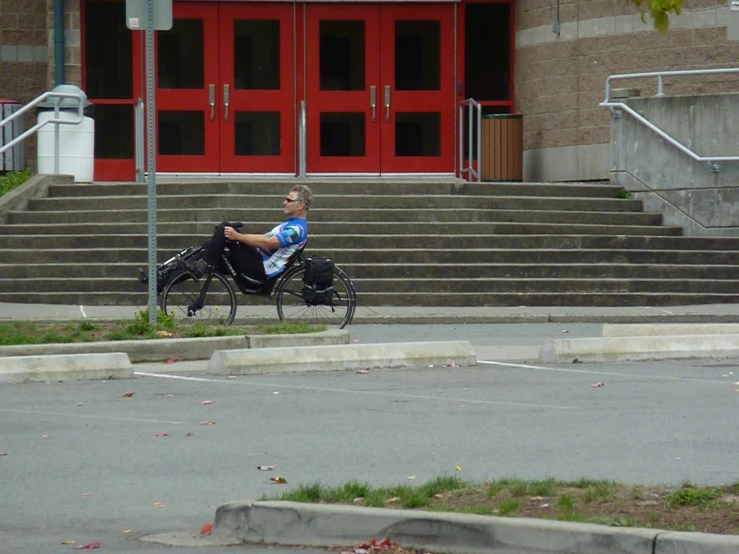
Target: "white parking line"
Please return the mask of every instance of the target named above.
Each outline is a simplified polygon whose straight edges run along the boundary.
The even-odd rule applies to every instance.
[[[277,389],[277,388],[327,392],[392,397],[420,400],[432,400],[471,404],[496,405],[512,407],[535,408],[563,410],[570,410],[577,409],[573,406],[569,406],[523,403],[472,399],[455,397],[420,395],[357,390],[280,384],[252,382],[202,378],[143,372],[134,372],[138,376],[171,379],[200,382],[235,384]]]
[[[657,375],[631,374],[612,372],[547,367],[525,364],[519,364],[507,362],[488,361],[478,360],[478,364],[484,364],[543,371],[594,375],[651,379],[657,380],[680,381],[719,384],[726,384],[726,382],[715,379],[714,380]]]
[[[153,423],[162,424],[181,425],[185,423],[180,421],[156,420],[152,419],[132,418],[109,416],[98,415],[78,413],[67,413],[51,412],[36,410],[27,410],[0,408],[0,412],[12,413],[28,415],[39,415],[57,417],[75,417],[93,419],[117,421],[143,423]]]

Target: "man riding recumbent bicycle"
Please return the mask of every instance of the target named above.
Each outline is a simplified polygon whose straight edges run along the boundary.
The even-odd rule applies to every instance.
[[[230,325],[234,321],[237,307],[237,295],[227,277],[231,278],[243,294],[274,297],[280,321],[299,321],[324,324],[341,328],[352,322],[356,305],[356,293],[350,278],[327,258],[315,256],[305,259],[302,254],[308,239],[307,213],[313,196],[310,187],[296,184],[282,202],[288,219],[264,235],[240,233],[241,223],[223,222],[217,226],[211,238],[202,245],[187,248],[157,267],[157,292],[162,295],[160,309],[182,322],[196,322]],[[148,282],[148,273],[139,267],[139,280],[144,283]]]

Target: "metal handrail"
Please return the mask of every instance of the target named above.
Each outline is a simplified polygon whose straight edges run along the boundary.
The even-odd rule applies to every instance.
[[[474,178],[477,182],[481,182],[481,130],[482,108],[481,104],[476,101],[471,97],[460,102],[459,117],[459,172],[460,178],[464,177],[465,173],[469,173],[469,179],[471,182]],[[477,111],[477,160],[478,166],[476,171],[473,167],[472,159],[473,141],[473,126],[472,113],[475,108]],[[469,107],[468,114],[468,166],[464,167],[464,108]]]
[[[307,153],[307,143],[306,145],[307,137],[306,112],[306,101],[301,99],[300,106],[299,133],[299,177],[306,177],[307,163],[306,157]]]
[[[47,124],[55,124],[55,132],[54,141],[55,145],[54,164],[54,172],[58,174],[59,170],[60,133],[59,126],[61,124],[78,125],[84,121],[84,102],[85,98],[83,93],[63,93],[50,91],[44,93],[28,104],[8,117],[0,121],[0,129],[13,120],[21,116],[32,109],[40,103],[50,98],[60,99],[54,104],[54,119],[48,119],[35,125],[8,143],[0,147],[0,154],[21,142]],[[59,118],[60,114],[60,104],[62,99],[74,99],[78,100],[78,119],[72,120],[63,120]]]
[[[137,183],[145,183],[145,151],[144,128],[144,101],[138,97],[135,107],[135,165],[136,179]]]
[[[673,76],[701,75],[710,74],[726,74],[739,73],[739,68],[726,68],[722,69],[682,70],[612,75],[606,79],[606,100],[598,105],[609,108],[615,117],[621,116],[618,110],[623,110],[681,151],[697,161],[708,163],[710,170],[716,172],[720,170],[719,162],[732,162],[739,161],[739,156],[701,156],[678,141],[666,132],[652,123],[624,102],[611,100],[611,81],[618,79],[635,79],[657,77],[658,81],[658,97],[664,97],[664,77]]]

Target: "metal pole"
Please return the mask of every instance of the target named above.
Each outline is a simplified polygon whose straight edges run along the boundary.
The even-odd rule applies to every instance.
[[[473,157],[472,138],[473,134],[472,123],[472,116],[474,108],[473,104],[471,102],[468,107],[468,148],[470,175],[468,180],[472,181],[473,171]]]
[[[661,97],[664,96],[664,76],[659,74],[658,79],[658,92],[657,96]]]
[[[477,158],[478,162],[477,173],[477,183],[481,182],[482,159],[481,154],[481,124],[482,108],[481,104],[477,104]]]
[[[300,140],[299,163],[299,177],[307,177],[307,162],[306,158],[307,154],[307,146],[306,142],[307,138],[306,119],[306,104],[305,100],[301,100],[300,105],[300,123],[299,130],[300,134],[299,136]]]
[[[155,325],[157,321],[157,257],[156,222],[156,128],[155,84],[154,71],[155,64],[154,57],[154,39],[153,0],[147,1],[146,54],[147,90],[147,129],[148,151],[148,260],[149,276],[148,280],[149,288],[149,325]]]
[[[459,114],[459,177],[462,178],[464,177],[464,171],[463,148],[463,107],[460,103]]]
[[[136,150],[135,154],[136,158],[136,181],[139,183],[146,183],[145,172],[145,151],[144,128],[144,103],[142,99],[138,97],[135,110],[135,132]]]
[[[54,162],[54,173],[58,175],[60,172],[60,123],[54,123],[55,127],[54,136],[55,147]],[[54,119],[58,121],[60,118],[60,112],[59,105],[62,99],[57,98],[55,103],[54,114]]]

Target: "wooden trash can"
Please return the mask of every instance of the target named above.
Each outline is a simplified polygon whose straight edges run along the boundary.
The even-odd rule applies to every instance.
[[[489,114],[483,116],[481,131],[481,152],[482,160],[481,177],[483,181],[523,181],[523,114]]]

